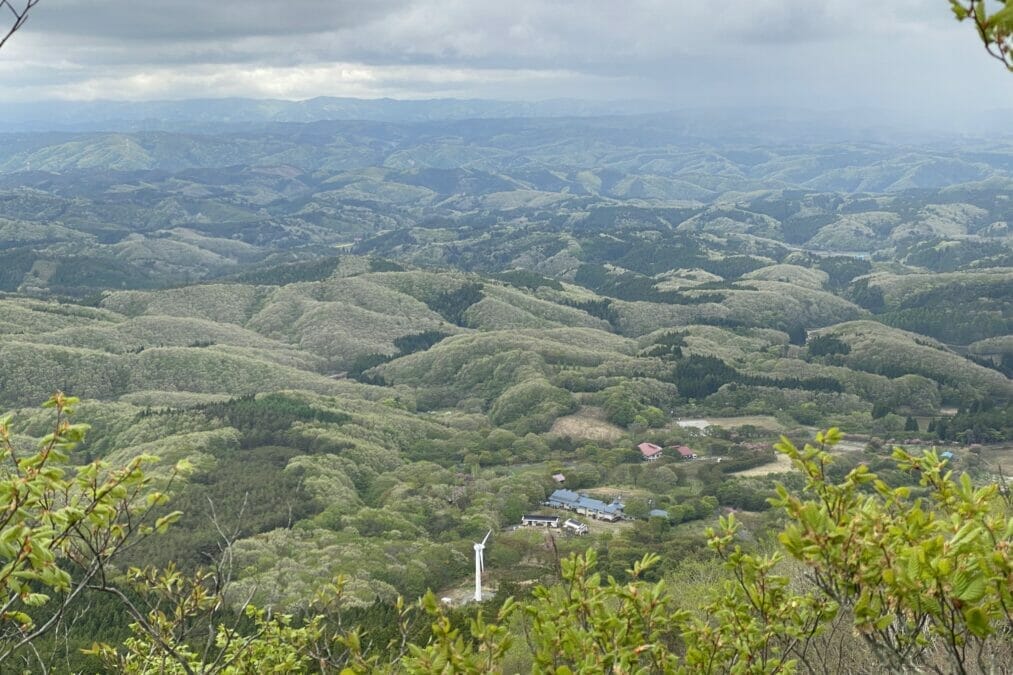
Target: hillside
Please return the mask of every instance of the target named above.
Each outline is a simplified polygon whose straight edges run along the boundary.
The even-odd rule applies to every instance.
[[[336,247],[356,246],[359,252],[480,272],[526,269],[571,280],[583,264],[613,263],[633,272],[655,275],[671,269],[700,268],[728,279],[738,277],[717,261],[731,253],[782,264],[792,251],[872,253],[914,268],[948,272],[970,267],[1007,267],[1011,261],[1008,188],[1013,176],[1003,148],[944,144],[931,151],[858,141],[793,146],[774,141],[746,144],[728,135],[696,135],[678,118],[647,116],[413,122],[326,121],[247,127],[209,124],[188,132],[162,131],[7,134],[0,145],[0,238],[4,251],[0,290],[82,296],[105,288],[140,288],[179,284],[239,273],[251,265],[314,259]],[[665,244],[644,257],[637,248]],[[673,261],[662,270],[653,254]],[[600,238],[618,235],[626,245]]]
[[[1013,271],[1009,149],[940,144],[919,148],[856,140],[798,143],[690,131],[665,116],[512,119],[258,122],[6,135],[0,151],[0,404],[15,412],[11,438],[24,449],[49,433],[50,414],[35,407],[58,389],[83,398],[76,416],[92,428],[71,459],[75,468],[98,458],[120,464],[151,453],[156,481],[164,481],[181,459],[193,467],[164,508],[183,511],[176,527],[125,552],[124,564],[177,564],[188,573],[215,556],[228,530],[236,569],[230,592],[282,612],[305,612],[321,580],[347,575],[345,605],[385,626],[388,603],[401,593],[415,599],[431,588],[455,601],[467,595],[474,543],[491,530],[489,590],[518,591],[559,577],[559,557],[592,546],[601,556],[598,571],[622,580],[646,549],[665,555],[658,577],[709,564],[702,532],[725,508],[744,512],[752,539],[763,539],[775,482],[802,485],[769,450],[780,433],[807,438],[813,427],[841,426],[852,434],[836,453],[835,473],[863,464],[901,480],[887,459],[893,441],[945,444],[977,476],[990,476],[1013,436]],[[593,537],[550,536],[517,526],[524,513],[548,511],[545,501],[560,485],[605,499],[622,496],[629,519],[614,523],[587,518]],[[637,446],[647,441],[664,448],[661,460],[646,462]],[[252,117],[298,115],[265,103]],[[124,617],[113,617],[107,630],[127,630]],[[67,643],[88,645],[83,627]]]

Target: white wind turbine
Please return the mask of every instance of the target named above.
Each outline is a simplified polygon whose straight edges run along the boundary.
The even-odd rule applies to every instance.
[[[476,582],[474,599],[477,603],[482,601],[482,585],[481,576],[484,569],[484,551],[485,545],[491,534],[491,529],[480,543],[476,543],[473,545],[475,553],[475,568]]]

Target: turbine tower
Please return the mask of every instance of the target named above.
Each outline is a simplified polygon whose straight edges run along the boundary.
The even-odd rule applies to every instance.
[[[482,601],[482,583],[481,576],[484,569],[484,551],[485,545],[491,534],[491,529],[480,543],[476,543],[473,545],[475,553],[475,570],[476,582],[474,599],[477,603]]]

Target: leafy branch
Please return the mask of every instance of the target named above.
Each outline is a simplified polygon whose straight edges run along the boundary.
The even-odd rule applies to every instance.
[[[988,11],[986,0],[950,0],[951,8],[958,21],[970,20],[974,25],[980,39],[989,55],[1004,64],[1013,73],[1013,3],[1006,0],[996,0],[1003,6],[992,13]]]
[[[140,538],[165,529],[179,516],[174,512],[150,522],[156,510],[168,501],[167,493],[182,467],[174,471],[159,490],[144,472],[144,465],[153,460],[151,456],[137,456],[124,467],[112,469],[100,461],[74,468],[69,467],[70,454],[85,437],[89,425],[69,423],[77,399],[57,393],[43,405],[56,411],[52,430],[40,440],[35,451],[26,451],[18,445],[11,431],[11,415],[0,417],[0,503],[4,504],[0,518],[0,667],[19,650],[63,623],[68,608],[85,590],[99,580],[104,584],[108,562]]]

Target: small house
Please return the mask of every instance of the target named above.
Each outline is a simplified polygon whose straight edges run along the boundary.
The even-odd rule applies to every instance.
[[[552,475],[552,480],[558,484],[561,484],[565,482],[565,475],[561,473],[557,473]]]
[[[582,522],[571,519],[567,519],[563,524],[564,530],[579,536],[587,534],[589,530],[588,526]]]
[[[533,514],[531,515],[523,515],[521,521],[521,526],[532,527],[537,527],[560,528],[560,516]]]
[[[659,460],[662,456],[663,450],[660,446],[647,442],[643,442],[637,446],[644,460],[649,462]]]
[[[651,509],[648,514],[649,518],[662,518],[666,520],[670,517],[667,511],[662,509]]]
[[[945,451],[941,453],[940,454],[940,458],[946,460],[953,460],[954,458],[954,453],[950,451]]]
[[[685,460],[692,459],[696,459],[697,455],[688,446],[682,445],[676,447],[675,450],[680,457],[680,458]]]

